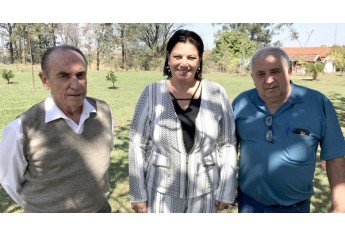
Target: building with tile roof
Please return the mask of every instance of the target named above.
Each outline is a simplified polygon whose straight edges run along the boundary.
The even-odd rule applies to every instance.
[[[334,64],[330,59],[328,55],[331,49],[331,47],[282,47],[283,50],[287,53],[289,57],[294,70],[294,71],[303,73],[304,69],[300,66],[300,62],[312,62],[321,61],[325,64],[324,71],[328,73],[335,72],[336,68]]]

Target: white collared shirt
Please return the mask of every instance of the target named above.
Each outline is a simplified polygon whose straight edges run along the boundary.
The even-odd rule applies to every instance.
[[[24,175],[28,163],[23,153],[23,133],[21,120],[18,118],[3,128],[2,141],[0,144],[0,182],[2,186],[13,200],[22,207],[24,205],[20,195],[22,184],[25,180]],[[96,110],[85,98],[83,104],[83,110],[80,119],[79,124],[77,124],[63,113],[57,106],[50,95],[45,101],[45,123],[47,123],[57,119],[63,118],[69,127],[77,134],[81,134],[84,128],[85,120],[89,118],[91,113],[95,113]],[[112,117],[112,122],[114,123],[113,115]]]

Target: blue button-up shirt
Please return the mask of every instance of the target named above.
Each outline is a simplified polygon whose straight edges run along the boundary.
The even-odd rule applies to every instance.
[[[318,91],[292,84],[292,91],[289,98],[273,115],[272,126],[268,127],[265,123],[266,116],[271,115],[255,89],[244,92],[234,99],[233,106],[239,145],[240,145],[239,180],[239,187],[245,193],[263,204],[270,205],[278,204],[283,205],[290,205],[308,198],[313,194],[313,180],[318,146],[320,145],[320,156],[321,160],[327,160],[345,155],[345,142],[335,109],[329,99]],[[265,134],[268,129],[272,129],[273,137],[273,142],[266,141]]]

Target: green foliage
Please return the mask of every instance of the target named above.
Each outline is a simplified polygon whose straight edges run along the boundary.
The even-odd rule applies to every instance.
[[[272,40],[273,36],[279,34],[285,28],[290,28],[292,24],[290,23],[280,23],[276,24],[272,23],[226,23],[222,24],[222,31],[238,31],[246,34],[251,39],[249,40],[255,41],[259,48],[260,47],[271,45],[279,45],[282,43],[278,41],[272,43]]]
[[[318,72],[319,73],[323,72],[324,68],[324,63],[320,61],[316,61],[318,62],[314,62],[308,63],[306,65],[306,75],[311,73],[313,80],[316,80],[318,76]]]
[[[330,59],[335,63],[336,68],[342,72],[343,73],[345,69],[345,46],[333,46],[329,54]]]
[[[218,36],[215,47],[212,51],[211,57],[219,66],[221,71],[227,72],[227,71],[239,73],[240,72],[244,72],[244,69],[249,65],[249,59],[253,54],[256,49],[256,43],[250,40],[246,34],[241,32],[235,31],[231,31],[229,32],[224,32]]]
[[[8,84],[10,84],[10,79],[13,78],[14,78],[14,72],[13,74],[12,70],[2,69],[1,72],[2,78],[6,80],[7,80]]]
[[[108,80],[112,82],[113,86],[112,88],[114,89],[116,88],[115,85],[116,80],[117,82],[117,77],[113,71],[111,71],[107,73],[106,78]]]
[[[155,52],[145,50],[141,48],[136,50],[136,57],[133,61],[133,62],[135,65],[134,67],[137,69],[147,71],[158,70],[162,70],[163,61],[163,57],[155,55]]]

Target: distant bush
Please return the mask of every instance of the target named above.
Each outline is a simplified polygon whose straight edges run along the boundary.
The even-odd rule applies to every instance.
[[[8,81],[7,82],[9,85],[10,83],[10,79],[13,78],[14,78],[14,72],[13,74],[12,70],[2,69],[1,72],[2,78]]]
[[[311,73],[313,80],[316,80],[318,76],[318,74],[323,72],[324,70],[324,63],[317,61],[319,62],[313,62],[306,64],[306,75]]]
[[[111,81],[113,85],[112,88],[114,89],[116,88],[115,85],[116,80],[117,82],[117,77],[113,71],[111,71],[107,73],[106,78],[107,80]]]

